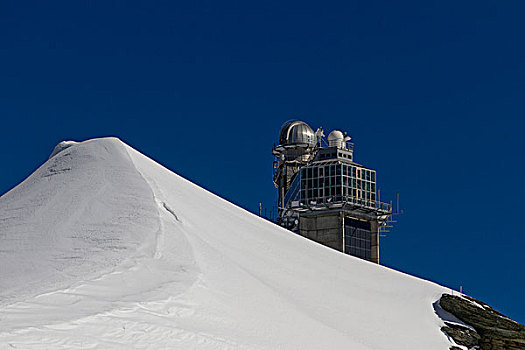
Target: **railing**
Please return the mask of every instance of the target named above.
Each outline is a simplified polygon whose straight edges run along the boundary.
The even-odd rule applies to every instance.
[[[345,143],[346,149],[349,150],[353,150],[354,146],[354,143],[348,141],[346,142]]]
[[[364,208],[390,213],[392,209],[391,204],[372,200],[361,199],[353,197],[343,196],[335,196],[333,197],[324,197],[313,199],[307,200],[309,201],[303,200],[298,201],[294,200],[290,201],[290,208],[323,208],[335,206],[341,206],[346,204],[350,204],[360,206]]]

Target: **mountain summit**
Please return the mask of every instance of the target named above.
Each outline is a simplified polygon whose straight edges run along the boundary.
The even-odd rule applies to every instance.
[[[82,349],[353,349],[405,349],[446,350],[453,344],[441,329],[448,322],[460,322],[436,303],[450,289],[327,248],[281,228],[224,200],[177,175],[115,138],[101,138],[78,143],[65,141],[57,146],[49,160],[23,182],[0,198],[0,347],[19,349],[77,348]]]

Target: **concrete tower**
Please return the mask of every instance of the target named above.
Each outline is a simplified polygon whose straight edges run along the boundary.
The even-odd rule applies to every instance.
[[[385,225],[392,212],[391,205],[377,201],[376,171],[354,162],[353,157],[353,146],[350,142],[350,137],[338,130],[332,131],[324,141],[322,128],[315,131],[302,121],[286,122],[282,127],[278,145],[272,149],[275,157],[273,177],[274,183],[278,189],[279,211],[277,223],[301,235],[339,251],[374,262],[379,264],[379,231],[381,226]]]

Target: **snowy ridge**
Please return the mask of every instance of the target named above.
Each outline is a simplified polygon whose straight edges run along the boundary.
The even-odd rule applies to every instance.
[[[61,348],[84,349],[372,349],[449,349],[450,343],[440,329],[443,324],[432,305],[446,289],[435,284],[328,249],[278,227],[220,198],[182,178],[113,137],[66,144],[24,182],[0,198],[0,348],[38,349]]]
[[[73,145],[77,144],[77,142],[73,141],[62,141],[56,146],[55,147],[48,159],[50,159],[56,155],[57,154]]]

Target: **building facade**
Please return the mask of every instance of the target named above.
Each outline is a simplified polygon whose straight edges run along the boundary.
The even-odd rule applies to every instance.
[[[332,131],[325,141],[323,132],[320,128],[315,132],[303,121],[292,121],[284,124],[280,132],[279,144],[273,148],[273,153],[276,158],[274,162],[273,180],[279,192],[278,197],[279,212],[276,223],[290,230],[324,245],[340,251],[379,264],[379,236],[380,228],[385,225],[392,212],[390,204],[382,203],[377,199],[376,171],[353,161],[353,147],[348,136],[339,130]]]

